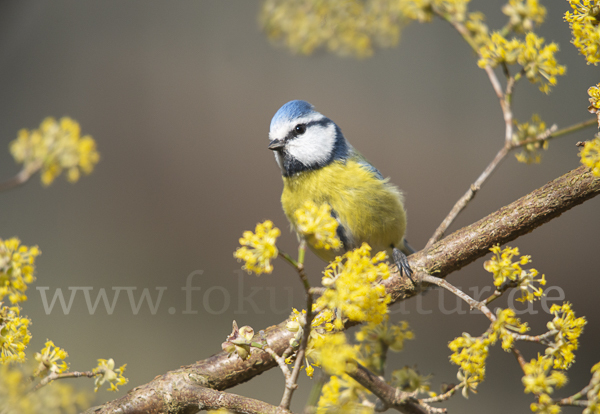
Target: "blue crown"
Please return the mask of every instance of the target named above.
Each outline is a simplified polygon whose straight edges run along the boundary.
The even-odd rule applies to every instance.
[[[275,114],[272,119],[270,126],[271,128],[278,123],[291,121],[291,120],[303,117],[311,113],[314,113],[313,105],[305,101],[301,100],[292,100],[281,107]]]

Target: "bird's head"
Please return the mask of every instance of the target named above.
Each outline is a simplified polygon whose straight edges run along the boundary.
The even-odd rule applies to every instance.
[[[268,148],[274,151],[276,160],[281,169],[284,176],[291,176],[300,172],[313,170],[324,167],[333,161],[346,159],[350,153],[351,147],[342,134],[338,126],[331,120],[315,110],[311,104],[305,101],[293,100],[283,105],[276,113],[271,121],[269,135],[270,143]]]

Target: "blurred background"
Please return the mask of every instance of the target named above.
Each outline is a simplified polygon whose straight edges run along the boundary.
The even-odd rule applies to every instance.
[[[286,319],[292,306],[303,306],[302,284],[284,262],[276,262],[273,275],[244,275],[233,255],[242,232],[269,218],[282,230],[279,248],[294,254],[297,244],[279,204],[282,182],[267,141],[270,119],[280,106],[291,99],[306,99],[338,124],[353,145],[405,192],[409,220],[408,240],[420,250],[446,214],[501,148],[504,132],[502,113],[485,72],[477,68],[472,51],[449,25],[441,21],[405,27],[399,47],[377,51],[371,59],[340,58],[322,52],[306,58],[272,45],[258,27],[260,1],[25,1],[0,1],[0,181],[19,172],[7,149],[21,128],[37,128],[45,116],[72,116],[96,141],[102,158],[93,173],[72,186],[61,176],[48,188],[41,187],[38,174],[20,188],[0,194],[0,238],[19,237],[25,245],[38,245],[44,254],[37,259],[37,281],[31,288],[23,312],[33,319],[29,356],[43,347],[47,337],[68,351],[71,370],[90,370],[99,358],[114,358],[118,366],[126,362],[129,381],[117,394],[99,390],[95,403],[111,400],[165,372],[220,352],[220,344],[231,331],[232,320],[261,329]],[[577,314],[588,319],[576,363],[569,372],[570,383],[560,395],[568,396],[589,382],[591,365],[599,361],[600,317],[596,307],[600,283],[597,263],[600,197],[584,204],[510,244],[533,256],[533,266],[546,275],[551,296],[571,301]],[[399,354],[390,356],[390,369],[416,365],[422,374],[433,374],[432,387],[437,392],[441,383],[456,382],[457,367],[449,363],[447,343],[466,330],[476,337],[487,328],[486,320],[448,295],[435,291],[393,308],[392,320],[408,320],[417,337]],[[570,31],[562,17],[568,6],[567,1],[547,1],[547,22],[536,32],[561,46],[557,59],[569,69],[548,96],[526,81],[518,83],[514,99],[515,117],[524,123],[536,112],[548,123],[564,127],[590,118],[586,89],[600,81],[598,67],[588,66],[570,43]],[[523,165],[510,154],[452,227],[451,232],[481,218],[579,165],[575,143],[593,137],[593,128],[551,141],[540,165]],[[490,353],[486,380],[468,401],[458,396],[445,405],[455,412],[485,412],[528,411],[532,396],[523,394],[520,370],[512,355],[496,347]],[[274,370],[230,391],[278,404],[284,388],[280,373]],[[480,260],[448,278],[471,294],[492,282]],[[502,28],[507,18],[499,11],[504,1],[471,1],[470,9],[485,12],[490,28]],[[516,303],[535,334],[543,332],[550,318],[539,303],[528,310]],[[103,288],[111,305],[116,291],[120,292],[111,311],[101,299],[93,313],[85,302],[84,290],[94,302]],[[312,384],[304,377],[292,408],[300,412]],[[310,279],[316,284],[324,265],[311,253],[308,258]],[[541,347],[521,346],[527,359],[535,358]],[[60,288],[68,309],[51,300]],[[91,390],[91,380],[79,379],[74,384]],[[153,303],[139,302],[145,289]],[[186,298],[185,283],[197,288]]]

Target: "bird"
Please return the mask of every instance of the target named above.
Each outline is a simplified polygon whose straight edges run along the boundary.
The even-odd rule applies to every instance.
[[[415,252],[404,239],[406,228],[406,215],[402,193],[355,149],[344,136],[339,126],[330,119],[315,110],[313,105],[303,100],[293,100],[283,105],[274,115],[270,124],[268,149],[273,151],[277,163],[281,170],[284,185],[281,200],[284,213],[295,230],[296,226],[295,211],[309,201],[317,205],[328,204],[331,208],[331,215],[338,223],[337,234],[343,245],[337,250],[317,248],[309,242],[309,246],[318,257],[330,263],[337,256],[361,246],[365,242],[371,246],[373,252],[385,251],[392,258],[398,269],[412,280],[412,272],[406,256]]]

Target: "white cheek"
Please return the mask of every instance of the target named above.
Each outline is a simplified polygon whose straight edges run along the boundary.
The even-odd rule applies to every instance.
[[[335,141],[335,128],[332,123],[326,127],[316,125],[311,127],[302,135],[290,141],[287,146],[287,150],[292,157],[307,166],[326,162],[329,159],[334,147]]]

